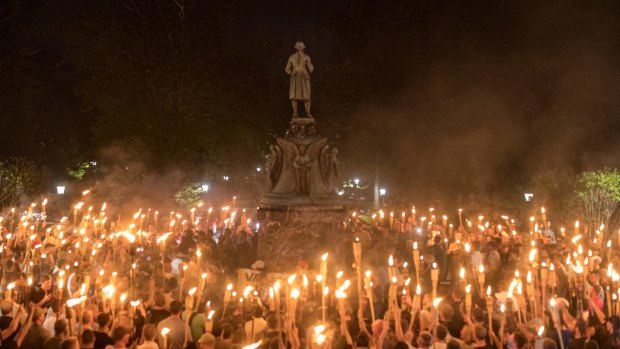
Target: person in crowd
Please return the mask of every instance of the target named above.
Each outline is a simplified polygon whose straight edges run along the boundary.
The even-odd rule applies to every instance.
[[[26,348],[37,349],[42,349],[45,343],[51,336],[50,332],[42,326],[45,319],[45,310],[38,306],[33,307],[32,323],[30,328],[24,340],[23,346]]]
[[[67,323],[64,319],[56,320],[53,326],[54,335],[50,338],[45,341],[43,349],[60,349],[63,341],[67,336],[68,331],[67,330]]]
[[[166,327],[170,330],[167,336],[167,340],[170,349],[183,349],[187,343],[192,341],[191,336],[190,328],[180,317],[183,305],[178,301],[175,300],[171,302],[169,310],[170,312],[170,316],[160,322],[157,326],[158,334]],[[160,339],[160,346],[163,346],[163,339]]]
[[[81,332],[80,339],[80,349],[94,349],[95,347],[95,339],[96,339],[94,331],[90,329],[85,329]]]
[[[112,321],[111,316],[106,313],[101,313],[97,316],[98,330],[94,331],[95,337],[95,343],[94,345],[95,349],[103,349],[109,345],[113,345],[114,343],[113,339],[109,336],[110,328]]]
[[[137,348],[140,349],[159,349],[158,345],[155,341],[157,335],[156,328],[153,324],[148,324],[144,326],[142,333],[142,340],[143,340],[142,344],[138,345]]]

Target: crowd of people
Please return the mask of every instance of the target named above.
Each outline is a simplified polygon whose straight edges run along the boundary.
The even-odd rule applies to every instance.
[[[321,261],[321,253],[307,260],[299,259],[289,271],[263,269],[267,261],[256,261],[256,241],[260,236],[244,212],[229,217],[196,218],[195,212],[158,217],[151,212],[134,215],[122,230],[120,221],[107,218],[104,207],[98,214],[92,211],[78,212],[77,205],[72,217],[51,224],[29,210],[20,215],[14,212],[2,221],[2,264],[0,324],[2,346],[17,348],[144,348],[263,349],[288,348],[471,349],[475,348],[544,349],[610,349],[619,347],[618,277],[613,244],[605,227],[583,227],[555,233],[544,215],[522,225],[502,216],[463,218],[460,211],[455,226],[430,214],[428,219],[409,215],[400,220],[349,215],[346,234],[355,239]],[[257,277],[239,284],[237,273],[237,268],[252,268]],[[355,253],[350,244],[361,243],[361,255]]]

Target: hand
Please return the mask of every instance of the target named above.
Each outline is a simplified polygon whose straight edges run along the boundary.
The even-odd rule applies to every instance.
[[[42,302],[42,304],[46,303],[52,300],[53,299],[53,295],[50,293],[51,294],[46,294],[43,299]]]

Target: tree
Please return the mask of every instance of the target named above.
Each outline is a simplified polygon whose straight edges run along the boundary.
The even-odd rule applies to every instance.
[[[568,225],[570,221],[575,219],[576,212],[575,203],[575,186],[578,177],[576,173],[562,169],[553,169],[540,172],[534,175],[527,188],[528,191],[534,194],[531,209],[539,211],[541,207],[545,207],[549,213],[548,215],[551,221],[554,226],[564,225]]]
[[[603,169],[603,170],[584,172],[578,177],[576,185],[576,199],[581,215],[591,228],[597,229],[602,223],[606,227],[605,231],[609,231],[612,216],[620,209],[620,172],[615,169]]]
[[[32,192],[36,185],[39,175],[39,170],[33,162],[23,157],[12,157],[0,162],[0,207],[15,207],[23,196]]]
[[[198,203],[204,195],[204,192],[199,184],[191,183],[192,184],[187,184],[179,191],[175,195],[175,201],[182,206],[189,207]]]

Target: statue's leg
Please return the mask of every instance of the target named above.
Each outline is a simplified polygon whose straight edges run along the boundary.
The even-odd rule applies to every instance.
[[[311,112],[311,102],[308,98],[308,100],[304,101],[305,111],[306,109],[307,116],[311,118],[312,117]]]
[[[293,110],[293,117],[297,117],[298,115],[298,105],[297,100],[293,99],[291,99],[292,106]]]

